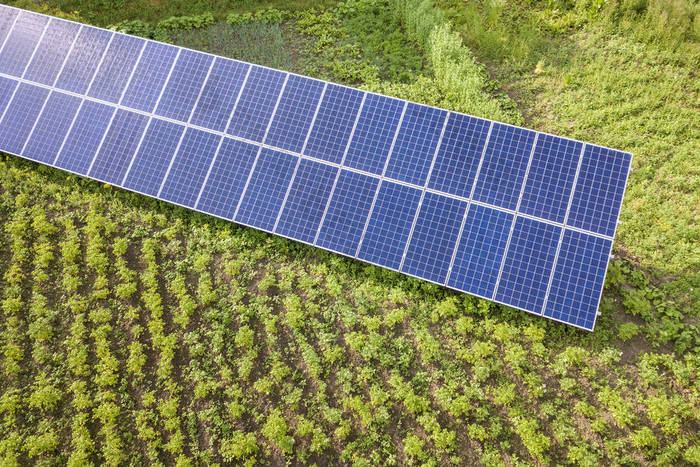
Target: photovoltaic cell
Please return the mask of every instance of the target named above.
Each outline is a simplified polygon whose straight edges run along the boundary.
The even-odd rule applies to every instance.
[[[353,257],[356,252],[379,181],[375,178],[354,172],[342,170],[339,177],[317,240],[317,245]]]
[[[446,111],[409,102],[386,173],[387,177],[421,186],[425,184],[428,173],[447,114]]]
[[[184,130],[184,126],[154,118],[149,124],[140,147],[134,158],[130,169],[125,177],[124,187],[152,196],[156,196],[171,160]]]
[[[213,58],[205,54],[188,50],[182,50],[179,56],[156,110],[156,114],[173,119],[187,122],[202,88]]]
[[[0,45],[4,42],[15,20],[17,15],[19,14],[19,10],[10,9],[0,6],[1,10],[0,11]]]
[[[14,28],[9,35],[4,46],[0,54],[0,72],[18,77],[22,76],[46,26],[48,19],[44,16],[23,11],[20,14]]]
[[[512,223],[513,215],[494,209],[472,204],[469,209],[449,277],[448,286],[463,291],[485,297],[492,297],[506,245],[510,227]]]
[[[192,117],[191,123],[220,132],[224,132],[238,95],[250,65],[233,60],[217,58],[215,62]]]
[[[119,103],[121,96],[133,69],[138,59],[145,42],[144,40],[130,36],[120,35],[115,35],[109,47],[105,53],[102,63],[95,76],[95,78],[90,90],[89,96],[115,103]]]
[[[16,87],[18,86],[18,82],[14,80],[2,77],[0,77],[0,116],[2,115],[7,107],[14,92]]]
[[[14,96],[3,119],[0,123],[0,147],[4,150],[16,154],[20,154],[28,136],[49,92],[47,89],[21,83]]]
[[[496,293],[496,300],[514,305],[530,312],[539,313],[543,303],[561,229],[553,225],[521,217],[517,217],[511,241],[507,251],[505,263],[500,281]]]
[[[82,105],[63,144],[62,148],[57,158],[56,165],[61,168],[83,175],[87,172],[111,119],[115,109],[107,105],[85,100]]]
[[[199,201],[197,208],[203,211],[228,219],[232,219],[256,155],[258,151],[258,146],[231,139],[225,138],[217,155],[214,164],[211,168],[210,174]]]
[[[567,229],[564,233],[561,249],[554,272],[554,279],[551,286],[543,316],[569,323],[591,330],[595,319],[608,261],[608,257],[612,241]]]
[[[30,159],[47,164],[52,164],[82,100],[77,97],[58,92],[52,92],[48,99],[32,133],[21,155]]]
[[[459,114],[451,114],[435,162],[428,187],[462,197],[469,198],[476,173],[491,122],[481,119]]]
[[[610,236],[614,235],[617,220],[622,200],[628,168],[631,161],[631,154],[591,145],[587,145],[584,151],[581,167],[568,219],[568,225]]]
[[[421,206],[403,266],[401,271],[438,283],[444,283],[447,273],[467,203],[456,199],[427,192]]]
[[[177,53],[177,49],[166,45],[153,42],[147,42],[141,58],[134,72],[129,85],[122,100],[122,105],[146,112],[152,112],[156,104],[157,100],[173,66]]]
[[[70,49],[71,45],[77,36],[80,26],[74,23],[57,19],[52,19],[25,73],[25,78],[29,80],[47,85],[52,85],[56,79],[63,63]]]
[[[120,184],[122,180],[147,124],[148,117],[125,110],[118,110],[107,133],[100,149],[96,156],[91,169],[88,175],[102,181],[112,184]]]
[[[186,131],[185,136],[178,152],[175,157],[171,168],[166,180],[160,197],[167,200],[189,207],[193,207],[198,195],[208,168],[218,146],[221,136],[199,130],[190,128]]]
[[[362,99],[363,93],[357,90],[329,84],[327,88],[305,150],[305,154],[320,159],[339,164],[342,160]]]
[[[94,75],[102,57],[113,34],[112,32],[107,31],[87,26],[83,26],[66,60],[61,73],[55,85],[59,88],[80,94],[85,93]]]
[[[385,181],[381,185],[360,249],[358,258],[392,269],[399,269],[404,249],[421,195],[420,190],[403,185]]]
[[[564,139],[541,133],[537,141],[520,208],[521,212],[556,222],[563,222],[566,212],[582,147],[582,143]]]
[[[388,97],[368,94],[361,112],[352,142],[350,144],[346,158],[345,165],[354,168],[379,175],[381,175],[391,147],[405,102]]]
[[[258,142],[261,142],[281,90],[286,74],[282,72],[268,69],[253,65],[230,124],[228,131],[229,134]]]
[[[301,160],[275,232],[279,234],[309,243],[313,242],[338,169],[327,165],[306,160]]]

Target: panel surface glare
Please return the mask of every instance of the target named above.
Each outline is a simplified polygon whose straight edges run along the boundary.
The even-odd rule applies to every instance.
[[[0,5],[0,150],[196,210],[296,240],[588,330],[593,329],[631,162],[627,153],[368,92],[293,74]]]

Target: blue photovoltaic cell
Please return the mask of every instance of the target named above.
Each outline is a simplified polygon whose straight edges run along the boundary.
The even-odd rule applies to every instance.
[[[180,54],[156,110],[156,114],[181,121],[187,122],[202,88],[210,67],[213,57],[199,52],[183,49]]]
[[[405,102],[387,97],[368,93],[346,156],[345,165],[374,174],[381,175],[391,147]]]
[[[351,256],[355,255],[378,184],[378,179],[354,172],[342,170],[340,174],[316,243],[319,246]]]
[[[18,85],[17,81],[8,78],[0,77],[0,116],[2,116],[15,90]]]
[[[193,207],[196,201],[208,169],[222,137],[211,133],[189,128],[186,133],[179,150],[174,159],[160,196],[162,198],[186,206]]]
[[[611,244],[610,240],[603,239],[575,231],[565,230],[562,243],[545,309],[544,316],[580,326],[592,331],[595,319],[608,261]]]
[[[196,108],[192,116],[191,123],[217,131],[224,132],[247,72],[250,65],[233,60],[218,58],[215,62]]]
[[[279,234],[309,243],[314,241],[330,192],[338,170],[337,168],[324,164],[307,160],[301,160],[285,205],[275,232]]]
[[[157,100],[173,66],[177,51],[175,47],[153,42],[147,42],[144,51],[122,100],[122,105],[150,113],[155,107]]]
[[[66,60],[62,71],[57,80],[55,85],[59,88],[81,94],[85,93],[94,75],[107,46],[113,34],[112,32],[87,26],[83,26],[73,46],[73,48]]]
[[[492,297],[498,274],[504,253],[510,228],[512,224],[513,215],[497,210],[472,204],[469,210],[447,285],[453,288],[484,297]]]
[[[535,149],[520,207],[520,212],[558,222],[563,222],[571,192],[579,159],[581,154],[582,143],[540,133]]]
[[[115,109],[106,105],[85,100],[82,105],[74,121],[71,129],[66,139],[56,162],[57,166],[82,175],[86,174],[108,126]]]
[[[18,10],[13,9],[5,7],[4,5],[0,5],[0,46],[4,42],[13,24],[18,13]]]
[[[486,203],[512,210],[516,208],[524,179],[535,136],[535,132],[498,123],[494,123],[486,150],[480,174],[475,188],[474,199]]]
[[[287,73],[285,73],[253,65],[228,129],[229,134],[241,137],[258,142],[261,142],[278,98]]]
[[[52,164],[81,102],[80,98],[54,91],[49,97],[23,152],[22,156],[47,164]]]
[[[324,86],[323,82],[294,75],[290,75],[280,101],[265,142],[267,144],[295,152],[301,152]]]
[[[80,26],[74,23],[57,19],[52,19],[25,73],[25,78],[29,80],[47,85],[52,85],[56,79],[63,63],[78,32]]]
[[[10,104],[0,125],[0,147],[5,151],[16,154],[20,154],[25,143],[44,103],[49,92],[47,89],[34,86],[22,83],[17,90]]]
[[[246,191],[240,204],[240,208],[235,220],[240,223],[256,227],[270,232],[274,226],[297,161],[297,157],[268,149],[262,149],[257,164],[251,177]]]
[[[385,181],[381,185],[365,235],[360,247],[358,258],[393,269],[398,269],[421,195],[421,190]]]
[[[434,156],[447,113],[443,110],[418,104],[409,103],[387,169],[386,176],[395,179],[422,186],[425,184],[431,162]]]
[[[482,119],[459,114],[451,114],[436,158],[435,163],[428,186],[431,188],[466,198],[470,196],[474,179],[487,137],[490,122]]]
[[[559,227],[522,217],[517,217],[510,245],[506,254],[505,262],[495,299],[531,312],[540,313],[547,287],[561,230]]]
[[[23,11],[18,18],[14,28],[7,39],[4,47],[0,53],[0,72],[19,77],[22,76],[46,26],[48,19],[44,16]]]
[[[154,118],[149,124],[140,147],[126,176],[123,187],[152,196],[156,196],[184,130],[184,126]]]
[[[90,90],[89,96],[115,103],[119,103],[120,99],[139,57],[141,51],[145,44],[145,40],[129,36],[116,34],[110,44],[105,54]]]
[[[610,236],[614,235],[617,220],[622,200],[627,174],[631,160],[631,154],[591,145],[587,145],[584,151],[581,167],[567,223],[572,226]]]
[[[448,270],[467,203],[462,201],[429,192],[426,192],[418,216],[402,269],[403,272],[442,284],[446,278]]]
[[[217,155],[205,187],[201,195],[197,209],[228,219],[232,219],[253,163],[258,151],[258,146],[231,139],[225,138]]]
[[[143,133],[149,117],[124,110],[118,110],[106,135],[99,152],[96,156],[91,170],[88,175],[102,181],[113,184],[121,183]]]
[[[363,93],[357,90],[336,85],[330,84],[327,87],[305,150],[305,154],[317,158],[339,164],[342,160],[362,100]]]

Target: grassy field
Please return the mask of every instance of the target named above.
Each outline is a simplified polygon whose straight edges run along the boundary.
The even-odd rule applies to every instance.
[[[700,465],[700,352],[699,128],[700,11],[692,1],[436,1],[399,0],[291,1],[20,0],[10,3],[245,60],[341,82],[414,100],[613,146],[636,154],[596,332],[588,333],[368,265],[15,158],[0,156],[0,465],[180,464],[524,465],[561,464]]]

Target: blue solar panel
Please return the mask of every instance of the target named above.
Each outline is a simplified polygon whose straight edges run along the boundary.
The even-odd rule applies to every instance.
[[[348,149],[345,164],[350,167],[380,175],[382,174],[400,119],[401,115],[406,103],[396,99],[372,94],[368,94],[357,124],[355,133]]]
[[[279,234],[309,243],[313,242],[338,170],[337,168],[320,163],[307,160],[302,160],[296,173],[285,204],[281,212],[280,219],[275,232]]]
[[[566,229],[564,233],[561,249],[554,272],[553,279],[544,311],[545,316],[582,327],[588,329],[592,329],[595,319],[612,242],[605,239]]]
[[[305,154],[320,159],[339,164],[342,160],[349,141],[350,134],[357,119],[357,114],[364,94],[360,91],[336,85],[329,84],[327,88],[305,150]]]
[[[73,45],[72,49],[65,61],[63,68],[54,86],[62,89],[80,94],[84,94],[87,90],[108,45],[113,33],[92,27],[84,26],[81,30]]]
[[[584,151],[581,167],[568,219],[568,224],[583,229],[609,236],[614,234],[623,194],[628,170],[631,160],[630,154],[596,146],[588,145]]]
[[[89,96],[115,103],[119,103],[124,89],[135,65],[145,44],[144,40],[130,36],[120,35],[115,35],[110,45],[105,54],[99,69],[96,74],[90,90]]]
[[[507,251],[501,278],[497,287],[495,299],[502,302],[514,305],[522,309],[536,313],[540,312],[546,291],[551,270],[555,255],[561,229],[555,226],[526,218],[517,217],[510,244]]]
[[[284,149],[296,152],[301,152],[314,115],[320,99],[324,84],[319,81],[294,75],[290,75],[268,133],[265,143]]]
[[[447,115],[446,111],[418,104],[409,103],[396,142],[387,170],[386,176],[394,179],[411,183],[421,186],[425,184],[428,173]]]
[[[137,66],[122,100],[122,105],[150,113],[155,107],[157,101],[172,69],[177,55],[177,49],[163,44],[148,42]]]
[[[513,215],[494,209],[472,204],[469,209],[460,240],[455,253],[454,261],[447,285],[455,289],[485,297],[492,297],[505,250],[509,231],[512,224]]]
[[[130,168],[126,173],[123,187],[156,197],[168,167],[184,131],[184,126],[154,118],[149,124],[140,147],[134,158]]]
[[[582,147],[582,143],[564,139],[541,133],[537,141],[528,177],[522,199],[520,211],[535,216],[557,222],[564,222],[566,210],[570,196]]]
[[[430,188],[466,198],[470,196],[471,191],[490,125],[490,121],[459,114],[451,114],[438,152],[428,185]]]
[[[267,149],[262,149],[258,160],[240,204],[235,220],[240,223],[256,227],[270,232],[274,226],[297,161],[297,157]]]
[[[484,157],[481,171],[475,188],[474,199],[478,201],[511,210],[515,209],[524,179],[535,136],[535,132],[498,123],[494,123]]]
[[[191,123],[220,132],[224,132],[242,86],[251,65],[232,60],[218,58],[215,62],[196,108],[192,116]]]
[[[148,120],[146,116],[123,110],[118,110],[107,132],[101,147],[95,157],[92,167],[88,173],[90,177],[113,184],[121,184],[129,164],[144,131]]]
[[[180,147],[172,162],[172,166],[165,180],[160,197],[166,200],[190,207],[194,206],[196,201],[211,161],[216,153],[221,137],[211,133],[193,129],[188,129]]]
[[[19,77],[23,75],[26,68],[35,49],[39,42],[48,21],[47,17],[23,11],[21,12],[13,29],[10,33],[0,54],[0,72]]]
[[[52,92],[48,99],[32,133],[21,155],[36,161],[48,164],[52,164],[77,111],[82,99],[59,92]]]
[[[366,231],[359,250],[358,258],[392,269],[399,268],[411,227],[421,195],[421,190],[386,181],[381,184]]]
[[[293,238],[583,328],[592,330],[631,159],[629,154],[404,101],[172,46],[0,6],[0,149],[211,214]]]
[[[210,174],[196,207],[201,210],[227,219],[232,219],[259,147],[254,145],[231,139],[225,138],[217,154],[216,159],[210,169]]]
[[[401,271],[416,276],[435,282],[444,283],[448,270],[467,203],[456,199],[428,192],[424,197]]]
[[[227,132],[232,135],[241,137],[261,143],[284,82],[286,74],[278,71],[268,69],[253,65],[233,116]]]
[[[0,124],[0,147],[4,150],[16,154],[20,154],[43,105],[49,92],[47,89],[34,86],[22,83],[17,90]]]
[[[177,60],[169,80],[161,97],[156,111],[158,115],[182,121],[187,122],[202,88],[213,58],[205,54],[188,50],[183,50]]]
[[[350,256],[355,255],[379,181],[375,178],[353,172],[342,170],[339,176],[327,210],[326,215],[319,232],[316,245]]]
[[[52,19],[25,73],[25,78],[29,80],[47,85],[52,85],[56,79],[63,63],[68,54],[70,48],[78,34],[80,26],[74,23],[69,22],[56,19]]]

